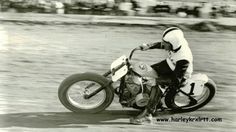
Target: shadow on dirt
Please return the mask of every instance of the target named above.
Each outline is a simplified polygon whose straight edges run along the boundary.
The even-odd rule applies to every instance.
[[[22,113],[2,114],[0,114],[0,128],[11,127],[18,127],[39,128],[84,128],[89,127],[85,124],[91,125],[92,124],[101,125],[103,124],[108,125],[112,125],[129,124],[128,119],[132,116],[138,114],[138,111],[130,110],[126,111],[118,110],[107,110],[99,114],[81,114],[69,112],[42,112]],[[123,120],[124,121],[120,121],[117,119],[127,119],[127,122]]]
[[[38,112],[20,113],[16,113],[0,114],[0,128],[18,127],[35,128],[86,128],[90,126],[88,125],[118,125],[116,126],[123,125],[129,125],[129,118],[138,115],[140,111],[136,110],[106,110],[98,114],[91,114],[67,112]],[[154,119],[156,117],[170,116],[179,115],[179,113],[176,113],[168,111],[164,111],[160,112],[158,112],[154,115]],[[215,111],[220,111],[216,109],[211,109],[207,110],[205,109],[201,109],[203,110],[199,110],[200,112]]]

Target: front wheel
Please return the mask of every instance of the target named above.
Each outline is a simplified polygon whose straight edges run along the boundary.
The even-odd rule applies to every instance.
[[[84,73],[82,74],[75,74],[70,76],[63,81],[60,86],[58,90],[58,96],[62,104],[68,109],[74,112],[93,113],[97,113],[102,111],[108,107],[111,103],[113,100],[114,96],[114,92],[108,80],[103,76],[93,73]],[[104,89],[99,92],[95,95],[88,99],[84,96],[93,92],[99,88],[101,87],[105,87]]]
[[[216,92],[216,86],[214,82],[210,79],[208,79],[208,81],[204,86],[204,88],[202,94],[198,96],[191,96],[194,100],[189,99],[189,97],[187,96],[179,96],[179,92],[173,91],[175,90],[171,90],[166,94],[165,101],[165,102],[168,108],[171,108],[171,111],[176,112],[187,112],[194,111],[204,106],[211,101],[214,96]]]

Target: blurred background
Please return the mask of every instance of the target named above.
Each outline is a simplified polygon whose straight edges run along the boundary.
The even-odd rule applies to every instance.
[[[236,0],[0,0],[0,131],[33,132],[31,131],[43,132],[48,131],[63,132],[94,131],[98,132],[111,131],[143,132],[144,131],[191,131],[195,132],[204,131],[220,131],[235,132],[236,120],[236,66],[236,36]],[[184,117],[195,117],[222,118],[222,122],[164,123],[157,122],[153,125],[135,126],[128,125],[129,119],[134,111],[128,112],[117,102],[117,96],[109,108],[102,115],[88,115],[74,114],[67,110],[60,102],[57,95],[58,88],[63,79],[72,74],[87,72],[95,72],[101,74],[105,73],[109,68],[111,63],[116,59],[122,55],[127,55],[134,48],[144,43],[160,41],[162,34],[166,27],[177,26],[182,29],[193,53],[194,63],[194,73],[202,73],[207,74],[210,78],[216,82],[218,88],[215,98],[208,104],[204,107],[194,112],[173,114],[161,113],[155,118]],[[138,52],[134,56],[135,60],[141,61],[151,65],[165,59],[166,52],[159,50],[149,50],[151,51]]]
[[[1,0],[0,5],[0,10],[3,12],[13,12],[26,13],[30,12],[39,13],[47,13],[70,14],[85,14],[108,15],[120,15],[151,16],[155,16],[170,17],[168,16],[177,17],[201,17],[206,18],[229,17],[236,17],[236,0]]]

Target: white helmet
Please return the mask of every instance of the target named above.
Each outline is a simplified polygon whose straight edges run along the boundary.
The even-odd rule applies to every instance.
[[[162,39],[163,41],[171,44],[172,46],[172,50],[174,51],[178,51],[176,50],[180,49],[182,40],[185,40],[184,35],[181,29],[180,29],[176,27],[171,27],[167,29],[163,32]]]

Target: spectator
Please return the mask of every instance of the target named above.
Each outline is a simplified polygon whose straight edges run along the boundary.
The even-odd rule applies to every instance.
[[[211,3],[207,3],[203,2],[202,5],[203,6],[199,9],[200,13],[199,11],[200,15],[200,17],[205,18],[209,18],[212,11],[212,4]]]
[[[64,14],[64,7],[63,3],[62,3],[58,1],[54,1],[54,4],[56,11],[57,14]]]
[[[125,1],[120,3],[118,9],[119,7],[119,9],[122,13],[122,15],[132,15],[133,14],[132,7],[132,2],[131,4],[130,0],[125,0]]]

